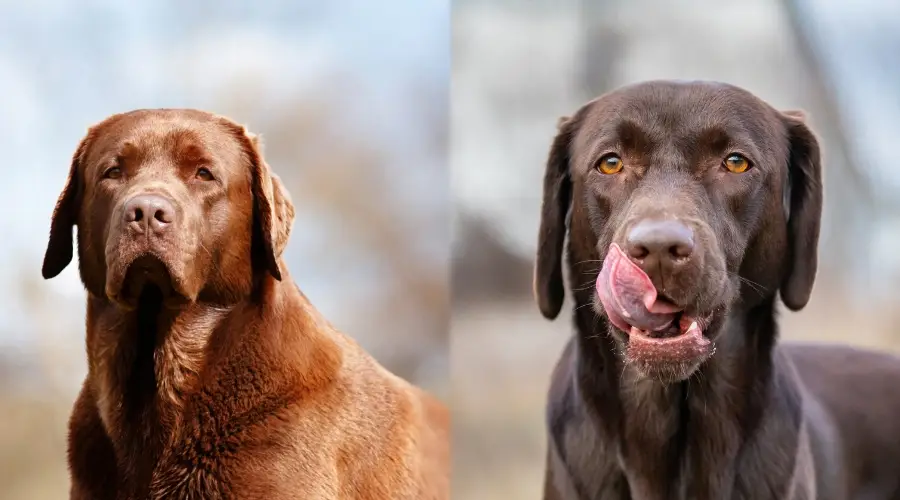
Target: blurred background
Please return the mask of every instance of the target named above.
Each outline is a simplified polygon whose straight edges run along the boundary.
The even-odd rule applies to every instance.
[[[900,283],[900,174],[893,162],[900,125],[900,3],[874,0],[684,0],[455,0],[453,6],[453,87],[451,97],[451,170],[455,202],[451,338],[454,422],[454,499],[540,499],[545,448],[544,403],[551,369],[570,333],[570,312],[549,323],[541,317],[531,298],[531,267],[535,250],[544,164],[559,116],[572,114],[582,103],[616,86],[652,78],[707,79],[726,81],[746,88],[781,109],[803,108],[824,145],[826,202],[818,279],[811,303],[802,313],[783,313],[783,331],[788,338],[838,341],[892,351],[900,351],[900,311],[896,306]]]
[[[446,153],[449,65],[449,1],[437,0],[373,2],[361,0],[320,1],[272,0],[266,2],[145,0],[68,2],[45,0],[34,2],[0,2],[0,141],[4,159],[0,198],[5,215],[0,221],[0,499],[66,499],[65,434],[68,414],[86,371],[84,349],[84,293],[74,263],[54,280],[42,281],[40,271],[52,209],[65,180],[72,153],[89,126],[116,112],[145,107],[196,107],[224,114],[262,134],[267,161],[286,183],[298,211],[286,257],[292,276],[315,305],[340,329],[356,339],[390,370],[445,397],[447,393],[448,266],[450,247],[450,206]]]

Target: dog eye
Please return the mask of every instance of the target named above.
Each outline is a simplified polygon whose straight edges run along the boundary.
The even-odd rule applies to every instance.
[[[122,173],[121,168],[117,166],[113,166],[104,171],[103,175],[103,179],[117,179],[121,177]]]
[[[620,157],[614,154],[608,154],[601,158],[597,165],[599,171],[604,174],[610,175],[615,174],[621,171],[623,167],[623,162]]]
[[[197,170],[196,175],[197,178],[202,180],[209,181],[213,180],[214,178],[210,170],[204,167],[202,167]]]
[[[742,173],[748,170],[751,165],[748,159],[743,156],[739,154],[731,154],[724,160],[723,164],[730,172],[737,173]]]

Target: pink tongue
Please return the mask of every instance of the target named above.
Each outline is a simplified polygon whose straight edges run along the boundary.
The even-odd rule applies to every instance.
[[[628,258],[617,244],[611,244],[596,283],[596,290],[613,325],[626,332],[630,332],[632,327],[645,331],[661,331],[671,325],[679,309],[670,303],[658,301],[656,289],[649,277],[633,262]]]

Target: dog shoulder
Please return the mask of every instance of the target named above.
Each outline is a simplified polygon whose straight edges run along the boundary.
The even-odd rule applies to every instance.
[[[594,426],[576,386],[575,371],[577,351],[575,339],[571,339],[566,346],[552,374],[545,416],[548,433],[548,445],[545,476],[545,493],[549,499],[555,494],[568,498],[580,497],[619,498],[625,486],[624,477],[618,467],[617,454],[609,442],[599,434],[599,430]]]
[[[386,498],[424,498],[437,500],[449,498],[450,428],[450,413],[442,401],[389,371],[351,339],[347,339],[344,376],[347,404],[341,410],[341,417],[344,421],[341,453],[354,459],[342,462],[347,477],[352,477],[362,490],[375,491],[383,484],[392,484],[385,492]]]
[[[259,460],[271,464],[264,472],[277,478],[279,484],[290,481],[294,484],[339,485],[340,491],[321,494],[322,498],[350,496],[352,491],[368,491],[375,498],[448,498],[449,494],[433,494],[435,487],[440,491],[449,491],[449,412],[441,402],[384,368],[353,339],[336,328],[298,291],[283,294],[286,301],[278,307],[270,308],[265,327],[279,329],[266,335],[282,353],[291,351],[283,368],[289,367],[295,375],[291,400],[261,433],[260,438],[277,444]],[[293,472],[289,474],[278,473],[282,469]],[[296,289],[294,284],[284,286]]]

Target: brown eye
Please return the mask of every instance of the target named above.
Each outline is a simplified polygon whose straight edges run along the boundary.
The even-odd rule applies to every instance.
[[[742,173],[748,170],[751,165],[748,159],[743,156],[739,154],[732,154],[727,157],[723,163],[726,169],[733,173]]]
[[[214,178],[210,170],[204,167],[202,167],[197,170],[196,174],[196,178],[206,181],[210,181],[214,179]]]
[[[103,179],[117,179],[121,177],[122,173],[121,168],[117,166],[115,166],[107,169],[103,174]]]
[[[623,167],[623,162],[619,156],[614,154],[608,154],[601,158],[597,165],[599,171],[604,174],[610,175],[615,174],[621,171]]]

